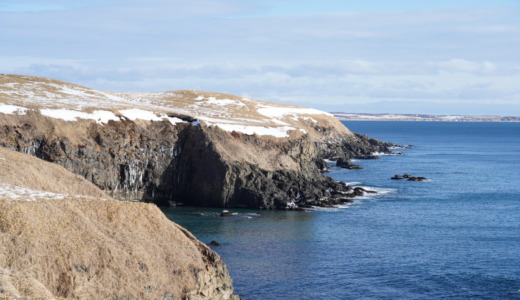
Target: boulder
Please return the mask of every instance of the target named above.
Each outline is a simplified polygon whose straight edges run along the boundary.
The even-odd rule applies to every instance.
[[[336,166],[347,169],[353,169],[351,170],[358,169],[363,169],[359,166],[354,164],[348,159],[346,159],[342,157],[340,157],[336,162]]]
[[[397,174],[390,178],[393,180],[403,180],[405,179],[409,181],[427,181],[427,178],[420,176],[413,176],[409,174],[406,173],[402,175]]]
[[[216,241],[215,242],[214,240],[210,242],[209,245],[212,246],[220,246],[221,244]]]

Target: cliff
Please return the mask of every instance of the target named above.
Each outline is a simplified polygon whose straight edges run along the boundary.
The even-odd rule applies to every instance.
[[[232,280],[219,256],[181,227],[168,220],[156,206],[151,204],[113,200],[89,182],[57,165],[23,154],[0,148],[0,299],[238,299],[237,295],[232,295]]]
[[[313,205],[326,206],[348,201],[353,195],[352,189],[344,184],[336,182],[322,174],[327,165],[323,159],[347,161],[352,158],[372,158],[373,152],[389,152],[389,145],[351,132],[331,115],[314,109],[271,103],[224,94],[193,91],[176,91],[149,93],[109,93],[50,79],[16,75],[0,75],[0,146],[30,154],[63,166],[74,173],[81,175],[115,198],[148,201],[164,205],[175,203],[221,207],[280,208],[293,208]]]

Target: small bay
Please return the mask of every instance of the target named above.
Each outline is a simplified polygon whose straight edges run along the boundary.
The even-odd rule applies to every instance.
[[[404,155],[383,156],[378,160],[357,160],[363,170],[348,170],[331,167],[330,176],[337,180],[378,190],[379,194],[359,198],[351,205],[305,212],[283,211],[260,211],[231,209],[236,215],[229,217],[219,217],[221,210],[183,207],[162,209],[168,217],[188,229],[203,242],[218,241],[222,246],[211,247],[220,254],[227,265],[234,282],[236,293],[247,299],[427,299],[438,298],[461,299],[520,299],[520,123],[396,122],[375,122],[363,121],[344,123],[352,131],[397,144],[414,144],[412,149],[399,149]],[[426,182],[397,181],[389,179],[394,175],[405,173],[430,179]]]

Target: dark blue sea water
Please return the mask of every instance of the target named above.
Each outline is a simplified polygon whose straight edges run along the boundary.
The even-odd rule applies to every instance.
[[[358,199],[353,205],[341,208],[323,209],[310,212],[236,210],[240,214],[229,218],[218,217],[218,210],[191,208],[170,208],[164,210],[168,217],[189,229],[203,242],[218,241],[223,246],[212,248],[222,256],[233,278],[236,292],[247,299],[516,299],[520,299],[520,123],[376,122],[347,122],[347,127],[356,132],[399,144],[414,144],[415,148],[403,150],[403,156],[384,156],[378,160],[363,160],[357,162],[364,170],[334,169],[330,175],[335,179],[377,189],[381,192],[377,196]],[[408,173],[429,178],[429,182],[390,181],[391,175]]]

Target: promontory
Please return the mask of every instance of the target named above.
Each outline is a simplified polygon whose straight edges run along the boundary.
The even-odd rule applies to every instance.
[[[266,102],[227,94],[184,90],[161,92],[102,92],[85,87],[52,79],[18,75],[0,75],[0,146],[31,155],[62,166],[68,170],[85,178],[110,196],[119,199],[137,200],[164,205],[186,204],[191,206],[240,207],[271,209],[299,208],[313,206],[328,206],[347,201],[353,196],[352,188],[343,183],[334,181],[323,174],[327,167],[326,160],[346,162],[353,158],[373,158],[373,154],[389,152],[389,145],[351,132],[330,114],[314,109]]]

